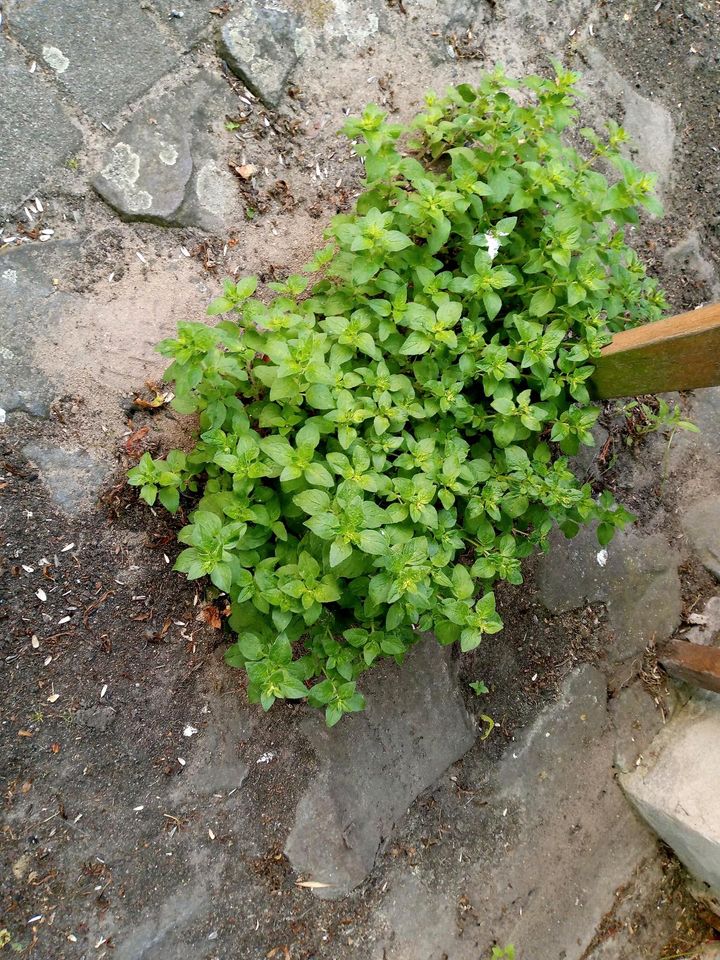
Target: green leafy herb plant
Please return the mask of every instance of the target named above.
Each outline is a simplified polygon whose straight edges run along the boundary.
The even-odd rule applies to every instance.
[[[587,387],[595,359],[614,331],[661,316],[664,298],[624,239],[623,227],[637,222],[639,206],[658,213],[652,181],[620,154],[625,132],[610,123],[604,136],[582,129],[586,150],[569,147],[562,134],[577,125],[575,76],[558,68],[553,78],[509,79],[498,69],[474,86],[462,84],[442,98],[428,95],[425,109],[408,129],[394,124],[374,105],[344,126],[365,165],[366,185],[353,213],[336,216],[327,232],[328,243],[301,272],[257,294],[255,277],[228,282],[207,312],[224,317],[215,327],[188,321],[158,349],[172,361],[165,376],[174,383],[176,411],[199,416],[199,434],[193,450],[155,461],[147,454],[129,474],[144,500],[176,512],[183,496],[192,507],[175,568],[191,579],[206,577],[231,600],[230,625],[237,635],[226,661],[247,671],[249,698],[267,709],[278,699],[302,699],[325,709],[328,725],[364,706],[357,679],[380,658],[402,659],[428,630],[442,643],[468,651],[502,628],[492,588],[497,580],[522,583],[522,559],[547,545],[554,525],[571,537],[581,525],[596,520],[603,545],[631,517],[606,491],[598,497],[576,479],[566,459],[592,440],[597,412]]]

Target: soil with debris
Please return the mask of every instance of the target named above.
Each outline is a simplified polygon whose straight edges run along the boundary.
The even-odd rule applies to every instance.
[[[497,589],[506,631],[474,652],[441,664],[477,735],[471,748],[418,795],[379,843],[369,875],[343,899],[326,900],[284,853],[302,799],[327,771],[322,736],[308,707],[287,703],[265,715],[247,704],[241,675],[223,665],[226,610],[222,600],[171,572],[181,518],[145,508],[121,481],[146,448],[156,453],[188,443],[193,425],[164,406],[152,411],[135,401],[161,392],[162,366],[151,347],[185,318],[200,318],[224,275],[250,273],[272,281],[306,260],[332,214],[349,208],[359,188],[361,167],[337,132],[345,116],[373,100],[404,120],[418,107],[421,90],[474,78],[499,59],[516,71],[545,68],[552,53],[586,74],[590,120],[659,103],[659,133],[674,131],[668,168],[658,171],[668,217],[633,230],[633,241],[679,311],[718,296],[720,5],[716,0],[587,0],[530,6],[511,0],[482,3],[368,0],[279,5],[306,19],[300,29],[317,40],[317,55],[300,60],[278,109],[268,108],[219,62],[210,26],[156,85],[120,109],[108,126],[73,106],[72,122],[82,133],[82,148],[49,176],[40,204],[11,211],[0,238],[0,275],[29,279],[7,312],[13,363],[21,374],[0,440],[3,824],[0,939],[34,960],[210,958],[297,960],[476,960],[514,940],[519,960],[623,960],[681,956],[717,931],[684,891],[682,869],[627,815],[635,853],[609,899],[579,889],[576,945],[515,939],[542,933],[543,898],[564,905],[573,881],[531,855],[545,835],[577,857],[578,869],[596,854],[591,797],[586,822],[563,820],[567,776],[555,785],[560,822],[553,821],[551,797],[538,815],[535,837],[522,832],[548,774],[542,765],[534,779],[512,779],[512,751],[529,748],[579,669],[604,696],[595,737],[609,752],[598,759],[598,797],[614,789],[612,709],[629,687],[647,692],[659,718],[675,704],[648,637],[624,655],[614,594],[551,613],[543,600],[548,564],[560,564],[569,581],[575,572],[568,558],[530,560],[524,587]],[[232,199],[213,227],[121,221],[89,186],[123,124],[203,70],[224,81],[231,103],[212,134],[234,185]],[[679,556],[680,610],[670,634],[718,592],[718,583],[683,540],[682,504],[718,488],[717,447],[703,452],[691,437],[641,439],[616,404],[605,411],[595,457],[577,465],[597,484],[609,486],[638,516],[639,538],[658,536]],[[523,851],[540,891],[514,895],[510,861]],[[238,5],[193,3],[215,22],[233,14]],[[556,749],[591,753],[593,738],[574,740],[570,731]],[[148,4],[165,38],[191,15],[169,19]],[[479,699],[467,684],[482,679],[491,692]],[[675,397],[693,417],[697,400]],[[27,60],[11,29],[7,42]]]

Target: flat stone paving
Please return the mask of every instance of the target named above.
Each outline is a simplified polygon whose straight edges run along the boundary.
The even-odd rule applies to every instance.
[[[92,4],[80,0],[35,0],[10,7],[8,21],[11,34],[32,52],[44,69],[55,76],[59,85],[69,94],[80,108],[98,120],[107,121],[120,109],[144,93],[152,84],[175,66],[179,55],[172,42],[161,33],[151,16],[142,9],[142,5],[116,3],[111,0],[93,0]]]
[[[82,144],[82,135],[63,102],[63,97],[39,70],[30,74],[26,60],[0,34],[0,216],[9,213],[36,189],[46,175],[73,155]]]
[[[5,253],[0,260],[0,407],[8,414],[15,411],[24,411],[35,416],[46,416],[53,400],[58,396],[60,386],[39,369],[34,357],[34,344],[50,335],[64,307],[74,298],[57,290],[53,283],[53,270],[77,255],[79,244],[74,242],[49,242],[18,247]]]
[[[684,707],[662,731],[646,752],[637,768],[621,777],[622,786],[642,816],[649,824],[676,853],[698,880],[708,885],[715,896],[720,896],[720,721],[720,694],[699,693]]]
[[[121,128],[105,155],[102,167],[92,182],[99,194],[127,220],[142,219],[165,225],[197,224],[210,229],[222,227],[236,191],[232,176],[226,164],[219,164],[216,144],[225,114],[232,110],[233,102],[226,85],[221,79],[206,73],[200,73],[171,92],[153,100],[138,112],[129,123]]]
[[[294,824],[284,849],[297,873],[327,884],[318,890],[319,896],[335,898],[346,895],[367,877],[382,846],[388,843],[396,824],[415,798],[472,747],[477,733],[462,701],[448,654],[429,637],[413,650],[403,668],[388,664],[369,678],[367,711],[336,730],[326,731],[321,719],[308,725],[308,735],[322,765],[299,803]]]

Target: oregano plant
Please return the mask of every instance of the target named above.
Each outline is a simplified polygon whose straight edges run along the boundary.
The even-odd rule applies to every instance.
[[[554,525],[572,537],[581,525],[595,520],[602,545],[631,518],[607,491],[598,497],[575,477],[566,458],[593,441],[592,428],[598,415],[587,388],[594,361],[614,331],[661,316],[663,294],[624,240],[624,226],[638,222],[638,207],[659,213],[652,180],[620,154],[625,131],[610,122],[603,136],[577,126],[575,75],[557,68],[554,78],[508,79],[499,68],[474,86],[462,84],[441,98],[428,94],[425,109],[408,128],[392,124],[375,105],[344,126],[365,166],[366,184],[353,212],[333,218],[326,245],[302,271],[258,294],[255,277],[228,282],[207,312],[224,317],[218,324],[180,323],[177,338],[161,342],[178,412],[198,416],[199,432],[194,449],[154,460],[147,453],[128,476],[145,501],[176,511],[182,502],[191,510],[175,568],[191,579],[206,577],[231,600],[230,626],[237,636],[225,659],[248,672],[248,698],[267,709],[278,699],[301,699],[325,709],[328,725],[365,705],[356,681],[380,657],[402,658],[426,631],[466,652],[502,628],[492,588],[497,580],[522,583],[522,559],[547,545]]]

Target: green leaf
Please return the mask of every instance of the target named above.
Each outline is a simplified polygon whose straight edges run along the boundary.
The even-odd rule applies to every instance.
[[[234,308],[234,301],[224,297],[219,297],[212,301],[212,302],[208,307],[206,313],[211,316],[228,312]]]
[[[229,593],[232,587],[232,570],[229,564],[221,563],[214,567],[210,574],[210,578],[213,584],[224,592]]]
[[[333,727],[341,719],[343,712],[342,706],[336,703],[330,703],[326,708],[325,718],[327,727]]]
[[[263,645],[257,636],[251,633],[246,633],[238,638],[237,644],[239,651],[245,659],[253,661],[260,660],[264,655],[264,650]]]
[[[481,643],[483,635],[481,630],[468,628],[463,630],[460,635],[460,644],[462,652],[467,652],[475,648]]]
[[[372,529],[362,531],[359,535],[359,546],[362,551],[369,554],[381,556],[387,553],[389,548],[388,541],[380,530]]]
[[[490,320],[494,320],[502,307],[502,301],[499,295],[493,291],[488,291],[483,296],[483,303],[488,316]]]
[[[331,501],[329,496],[326,492],[318,490],[306,490],[296,494],[293,498],[293,502],[306,513],[311,516],[319,514],[326,513],[329,509]]]
[[[455,643],[459,638],[461,631],[461,627],[453,622],[443,620],[435,625],[435,633],[439,643],[443,645],[449,645]]]
[[[179,490],[175,487],[166,487],[159,490],[158,494],[158,498],[163,506],[171,513],[175,513],[179,507]]]
[[[337,518],[334,514],[321,512],[316,515],[312,515],[309,520],[305,521],[305,525],[314,533],[323,540],[333,540],[336,536],[339,529],[339,522]],[[322,491],[306,491],[320,493]]]
[[[431,340],[426,334],[420,331],[413,331],[407,338],[400,348],[400,353],[404,355],[419,355],[427,352],[431,345]]]
[[[153,484],[145,484],[141,487],[140,496],[148,505],[153,506],[158,494],[158,488]]]
[[[287,466],[292,463],[294,454],[292,448],[288,442],[284,437],[274,436],[264,438],[261,442],[261,447],[264,453],[272,460],[276,463],[283,466]]]
[[[569,306],[573,306],[586,299],[586,291],[582,284],[575,282],[568,284],[567,294],[567,298]]]
[[[400,639],[386,635],[380,642],[380,647],[383,652],[389,655],[402,655],[405,651],[405,646]]]
[[[290,699],[298,699],[306,697],[309,693],[309,690],[301,680],[289,675],[280,682],[280,689],[283,697]]]
[[[529,312],[531,316],[536,316],[540,317],[548,314],[554,308],[556,301],[555,297],[549,289],[541,289],[534,294],[529,305]]]
[[[466,567],[458,563],[453,570],[452,577],[453,593],[459,599],[468,599],[473,596],[475,588],[475,584]]]
[[[340,539],[335,539],[331,545],[329,556],[330,566],[335,567],[351,556],[352,552],[352,545]]]
[[[326,468],[319,463],[313,462],[306,469],[304,474],[307,482],[318,486],[331,487],[335,484],[332,476]]]
[[[239,300],[244,300],[252,296],[257,287],[257,278],[250,276],[251,277],[246,277],[237,282],[235,289],[235,294]]]

